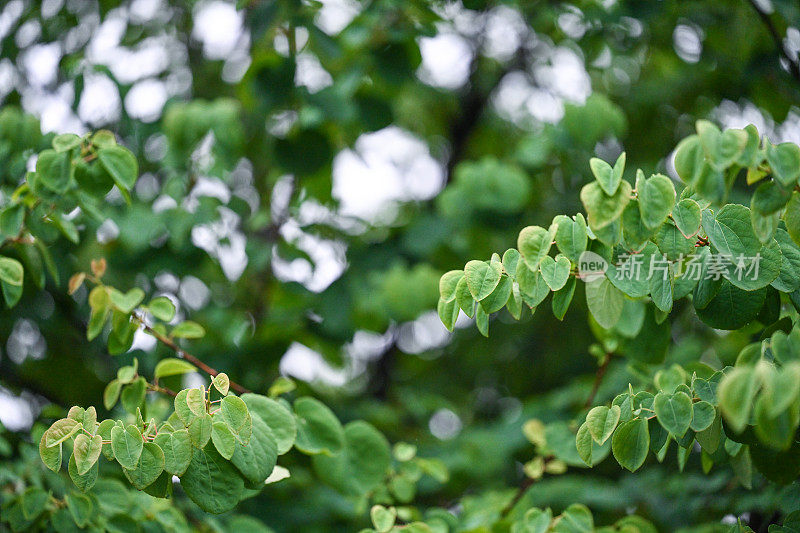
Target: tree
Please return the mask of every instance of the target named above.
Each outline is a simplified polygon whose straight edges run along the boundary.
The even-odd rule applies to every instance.
[[[798,411],[796,343],[799,148],[790,142],[791,107],[798,94],[794,4],[776,2],[769,14],[761,3],[563,4],[376,2],[358,7],[343,27],[335,27],[324,5],[288,1],[202,4],[168,3],[12,3],[4,8],[3,58],[15,74],[0,117],[2,185],[0,282],[5,302],[0,384],[43,407],[32,429],[2,435],[2,523],[14,530],[48,528],[282,530],[581,530],[728,529],[720,520],[732,514],[737,528],[794,527]],[[422,175],[435,183],[386,210],[354,216],[338,187],[343,161],[367,155],[374,140],[406,146],[412,157],[395,165],[400,176]],[[74,133],[54,134],[17,106],[36,111],[43,94],[68,96]],[[441,39],[453,39],[469,60],[456,79],[438,78],[423,52]],[[288,353],[308,353],[330,379],[293,379]],[[227,44],[203,38],[202,21],[231,22],[237,41]],[[58,66],[49,78],[29,69],[32,55],[54,49]],[[321,248],[346,258],[346,269],[326,282]],[[166,58],[132,71],[122,59],[164,49]],[[645,259],[665,275],[644,280],[625,276]],[[164,111],[135,105],[148,90],[165,93]],[[703,118],[738,127],[745,112],[760,119],[759,129],[719,128]],[[99,83],[111,91],[105,115],[91,107]],[[482,336],[455,324],[460,314],[472,315]],[[438,303],[438,314],[453,336],[442,336],[430,319]],[[579,77],[570,84],[551,81],[565,67]],[[758,258],[755,277],[749,265],[718,260]],[[297,277],[290,264],[306,265],[312,276]],[[120,35],[105,51],[94,39]],[[589,258],[609,266],[598,275]]]

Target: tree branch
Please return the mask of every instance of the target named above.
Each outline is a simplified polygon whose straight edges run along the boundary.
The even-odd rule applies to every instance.
[[[171,349],[181,358],[193,364],[209,375],[213,377],[219,374],[220,372],[209,366],[199,359],[186,351],[175,343],[172,339],[161,334],[146,323],[142,317],[133,312],[133,317],[141,324],[146,332]],[[240,394],[252,392],[232,380],[230,380],[230,387]]]
[[[769,14],[762,10],[759,6],[756,0],[748,0],[749,3],[757,13],[761,19],[779,51],[781,56],[787,61],[791,75],[795,78],[796,81],[800,82],[800,64],[797,57],[794,58],[790,56],[788,51],[784,45],[783,40],[779,34]]]
[[[595,399],[597,393],[601,384],[603,378],[606,372],[611,359],[611,354],[607,353],[604,358],[596,373],[595,378],[591,392],[584,405],[585,409],[591,407]]]

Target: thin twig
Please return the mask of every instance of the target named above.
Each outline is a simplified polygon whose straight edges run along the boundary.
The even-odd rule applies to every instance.
[[[514,497],[506,506],[502,511],[501,514],[502,517],[506,517],[514,507],[522,498],[530,487],[535,483],[535,479],[527,477],[522,481]]]
[[[756,0],[747,0],[755,10],[761,19],[779,51],[781,56],[787,61],[791,75],[800,83],[800,65],[798,62],[798,58],[794,58],[790,56],[788,51],[784,45],[783,40],[779,34],[769,14],[762,10],[759,6]]]
[[[171,339],[161,334],[146,323],[142,317],[134,313],[133,316],[143,327],[146,332],[171,349],[181,358],[193,364],[209,375],[213,377],[219,374],[220,372],[206,364],[202,361],[179,346]],[[240,394],[252,392],[232,380],[230,380],[230,387]]]
[[[591,407],[595,399],[596,395],[598,391],[603,378],[606,372],[611,359],[611,354],[607,353],[604,358],[596,373],[595,378],[591,392],[584,405],[585,409]]]
[[[171,396],[176,398],[177,393],[168,388],[161,386],[156,383],[148,383],[147,386],[149,391],[157,392]]]

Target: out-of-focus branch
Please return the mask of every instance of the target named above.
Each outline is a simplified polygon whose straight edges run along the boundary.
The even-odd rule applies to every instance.
[[[779,51],[780,55],[785,59],[788,64],[789,71],[796,81],[800,82],[800,59],[791,56],[785,46],[782,39],[777,30],[769,14],[762,9],[756,0],[748,0],[749,3],[757,13],[761,19]]]

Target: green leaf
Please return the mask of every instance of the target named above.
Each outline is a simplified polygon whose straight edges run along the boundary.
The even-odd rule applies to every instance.
[[[69,187],[72,175],[72,167],[69,153],[65,152],[57,152],[53,150],[44,150],[39,155],[36,164],[36,172],[40,181],[47,189],[60,194],[65,192]]]
[[[137,376],[138,366],[138,362],[134,357],[134,364],[121,367],[117,372],[117,381],[124,385],[131,383]]]
[[[85,409],[78,406],[72,406],[68,413],[68,417],[77,421],[81,424],[83,428],[91,434],[94,435],[97,423],[97,416],[96,409],[92,406]]]
[[[108,410],[112,409],[117,402],[118,401],[122,385],[120,381],[115,379],[108,383],[104,390],[103,399],[104,407]]]
[[[334,455],[315,455],[313,459],[314,469],[323,481],[348,494],[359,496],[364,495],[383,482],[391,466],[391,452],[389,444],[385,437],[371,425],[363,421],[355,421],[347,424],[344,429],[345,445],[341,453]]]
[[[143,408],[146,392],[146,380],[140,376],[122,390],[120,400],[122,405],[126,411],[132,414],[135,414],[137,409]]]
[[[46,444],[47,432],[44,432],[40,440],[39,447],[40,456],[45,466],[54,472],[58,472],[60,469],[62,461],[62,445],[60,444],[49,447]]]
[[[684,392],[679,391],[671,394],[663,392],[656,394],[654,401],[654,409],[659,423],[676,438],[682,438],[686,433],[691,423],[693,411],[691,398]]]
[[[457,283],[456,292],[456,298],[457,306],[470,318],[474,316],[475,310],[475,302],[468,287],[466,277],[464,277]],[[452,316],[451,314],[446,316]]]
[[[586,283],[586,299],[588,307],[592,315],[599,325],[606,329],[612,328],[619,320],[622,314],[625,298],[622,292],[617,288],[605,277],[603,277]]]
[[[690,198],[679,201],[672,212],[672,217],[676,227],[686,238],[690,238],[696,235],[700,228],[702,218],[701,209],[698,203]]]
[[[176,311],[175,307],[172,301],[167,297],[162,297],[153,298],[147,305],[150,312],[157,319],[165,322],[169,322],[174,318]]]
[[[120,189],[127,191],[133,188],[138,176],[138,163],[134,155],[128,150],[120,146],[103,146],[98,151],[98,159]]]
[[[227,396],[221,399],[220,410],[216,416],[221,417],[233,433],[246,445],[249,441],[252,429],[252,418],[244,401],[240,398],[236,396]]]
[[[766,415],[770,417],[776,417],[788,409],[793,405],[800,394],[800,390],[797,386],[800,381],[800,364],[793,361],[778,369],[774,372],[765,373],[764,386],[762,396],[767,410]]]
[[[624,167],[625,156],[623,152],[618,161],[618,165],[613,168],[606,162],[598,158],[591,158],[589,164],[592,172],[598,184],[605,193],[610,196],[615,194],[620,184]]]
[[[601,445],[611,436],[616,428],[619,421],[621,412],[620,407],[613,404],[610,408],[605,406],[598,406],[591,409],[587,415],[586,420],[587,428],[593,440]]]
[[[101,453],[102,445],[102,438],[99,434],[89,438],[86,434],[82,433],[77,435],[74,442],[73,453],[75,457],[76,468],[79,475],[85,475],[97,461]]]
[[[52,140],[52,147],[58,152],[64,152],[80,146],[81,139],[77,134],[70,133],[56,135]]]
[[[737,204],[727,204],[719,210],[716,216],[709,210],[704,211],[702,217],[702,225],[711,243],[719,253],[737,257],[741,255],[747,257],[754,257],[760,250],[762,245],[754,233],[751,223],[750,211],[747,207]]]
[[[500,282],[491,294],[490,293],[487,297],[480,301],[480,305],[488,315],[500,310],[508,301],[511,295],[513,282],[510,277],[505,275],[501,277]],[[459,315],[456,313],[455,318]]]
[[[220,373],[213,377],[212,382],[213,386],[217,389],[218,392],[224,396],[228,394],[230,383],[229,377],[224,373]]]
[[[668,222],[660,227],[653,239],[661,253],[667,257],[670,261],[678,261],[683,257],[684,259],[695,252],[695,242],[691,239],[687,239],[672,223]]]
[[[143,300],[145,296],[144,292],[138,288],[134,288],[125,293],[124,294],[116,289],[112,288],[109,291],[110,301],[118,310],[126,314],[130,314]]]
[[[68,472],[75,486],[82,492],[87,492],[93,487],[97,480],[99,471],[99,463],[95,462],[93,466],[84,474],[78,474],[77,467],[74,454],[70,456],[68,464]]]
[[[554,219],[553,223],[557,228],[555,236],[556,245],[561,253],[562,253],[573,262],[578,262],[580,255],[586,250],[588,239],[585,220],[582,214],[578,213],[574,219],[563,215],[559,215]]]
[[[245,445],[240,441],[235,441],[235,447],[231,462],[246,480],[247,485],[259,489],[275,467],[278,454],[277,442],[273,431],[260,417],[254,416],[252,434],[249,445]]]
[[[676,172],[683,181],[688,184],[694,184],[701,172],[704,165],[704,154],[700,140],[699,135],[691,135],[678,143],[675,151],[674,164]]]
[[[671,213],[675,204],[676,193],[673,183],[668,177],[661,174],[656,174],[645,180],[641,173],[636,184],[640,210],[642,221],[647,228],[654,229],[658,228]]]
[[[22,230],[26,211],[24,205],[20,203],[21,204],[9,205],[0,211],[0,236],[7,238],[14,238],[18,236]]]
[[[796,192],[793,192],[784,212],[783,219],[786,225],[786,230],[792,239],[796,244],[800,245],[800,193]]]
[[[87,339],[91,341],[101,333],[106,323],[110,311],[110,299],[107,290],[101,286],[94,287],[89,295],[88,301],[92,310],[91,316],[87,328]]]
[[[716,417],[716,410],[712,404],[706,401],[700,401],[693,404],[693,414],[690,426],[691,429],[696,432],[701,432],[711,426]]]
[[[46,438],[45,443],[46,447],[55,447],[74,435],[81,427],[80,423],[73,419],[69,418],[64,418],[53,423],[45,433]]]
[[[763,306],[766,296],[766,288],[753,291],[746,291],[736,287],[726,280],[721,280],[715,295],[702,309],[695,308],[698,316],[704,323],[716,329],[731,330],[739,329],[757,318],[759,312]],[[697,290],[702,286],[703,280],[697,285]]]
[[[449,331],[453,331],[457,317],[458,319],[460,309],[457,302],[455,299],[448,302],[441,298],[437,302],[437,312],[442,323]],[[471,295],[470,297],[470,302],[472,302]]]
[[[702,147],[713,168],[717,170],[723,170],[735,162],[742,153],[748,141],[748,134],[743,130],[729,129],[721,133],[717,126],[710,122],[703,120],[699,120],[696,125]]]
[[[515,533],[545,533],[549,530],[552,520],[552,512],[549,508],[543,511],[537,508],[533,508],[526,511],[521,522],[517,522],[516,524],[521,526],[519,530],[515,530],[513,525],[511,531]]]
[[[564,287],[553,294],[552,303],[552,310],[555,317],[559,320],[563,320],[570,305],[574,294],[577,282],[575,277],[570,277]]]
[[[456,298],[456,287],[459,281],[463,278],[465,274],[463,270],[451,270],[440,277],[439,285],[440,297],[446,302],[450,302]]]
[[[498,262],[489,262],[473,260],[467,263],[464,270],[467,285],[472,296],[476,301],[481,301],[494,291],[500,282],[502,271],[502,265]]]
[[[165,462],[165,457],[163,452],[159,446],[151,442],[145,442],[138,460],[133,469],[123,468],[123,472],[125,476],[134,487],[140,490],[144,489],[156,481],[164,470]]]
[[[587,466],[591,467],[594,464],[592,455],[593,443],[593,438],[589,430],[589,425],[585,421],[579,428],[576,437],[576,446],[578,454]]]
[[[160,447],[164,455],[164,470],[173,475],[179,476],[183,475],[192,459],[192,447],[189,435],[188,430],[184,429],[180,429],[172,432],[161,432],[154,438],[154,443]]]
[[[0,280],[0,287],[2,287],[3,299],[6,303],[7,307],[12,308],[17,305],[23,293],[23,287],[11,285],[5,282]]]
[[[111,431],[111,445],[116,459],[122,467],[129,469],[135,468],[142,453],[144,442],[140,432],[134,425],[130,424],[125,427],[115,426]]]
[[[590,533],[595,531],[593,519],[591,512],[585,505],[579,504],[572,504],[565,509],[561,516],[557,520],[551,529],[552,533]]]
[[[558,227],[551,226],[550,231],[538,226],[529,226],[522,229],[519,234],[518,239],[517,246],[523,260],[531,271],[537,271],[541,262],[548,254]]]
[[[516,273],[517,265],[522,255],[515,249],[512,248],[505,251],[504,253],[501,262],[505,271],[509,276],[513,276]]]
[[[479,331],[484,337],[488,337],[489,323],[489,316],[483,308],[482,306],[476,306],[475,315],[475,320],[476,326]]]
[[[171,335],[174,338],[180,338],[193,339],[202,338],[205,334],[204,328],[198,323],[191,321],[186,321],[179,324],[172,330]]]
[[[101,436],[103,440],[108,442],[104,443],[102,447],[102,454],[110,461],[114,459],[113,449],[110,442],[111,440],[111,431],[116,425],[115,421],[110,419],[106,419],[99,424],[96,434]]]
[[[528,268],[527,264],[523,261],[518,263],[516,277],[522,297],[525,302],[529,307],[534,308],[542,302],[551,291],[545,282],[539,270],[533,271]]]
[[[635,251],[640,251],[646,246],[653,235],[654,231],[645,226],[640,214],[639,201],[636,199],[632,199],[625,208],[622,215],[622,222],[623,236],[628,249]]]
[[[615,458],[620,465],[632,472],[641,467],[647,456],[650,444],[650,438],[647,420],[643,418],[636,418],[621,424],[614,433],[612,440],[612,452]]]
[[[340,422],[329,408],[317,400],[309,397],[300,397],[294,403],[294,408],[297,421],[297,429],[296,448],[304,453],[313,455],[322,453],[330,455],[338,453],[344,447],[344,432]]]
[[[189,466],[181,479],[181,485],[187,496],[205,512],[219,514],[233,509],[241,500],[244,488],[244,481],[230,462],[225,460],[212,445],[204,448],[195,450]]]
[[[753,405],[753,401],[758,385],[754,370],[747,367],[736,367],[727,372],[720,382],[717,391],[720,409],[725,417],[726,421],[735,432],[740,433],[749,422],[750,414]]]
[[[209,414],[205,413],[192,419],[188,426],[188,433],[193,446],[199,448],[204,448],[211,438],[212,428],[213,423],[212,418]]]
[[[606,195],[596,182],[585,185],[582,189],[580,195],[581,200],[588,215],[588,223],[592,230],[599,230],[608,226],[613,222],[619,219],[631,198],[631,187],[629,183],[623,180],[614,195]]]
[[[570,260],[565,256],[560,254],[554,259],[550,256],[546,256],[542,261],[540,267],[542,276],[545,282],[552,291],[557,291],[565,286],[569,277],[571,266]]]
[[[759,440],[771,448],[784,451],[788,450],[794,442],[794,437],[798,424],[798,414],[797,409],[783,411],[773,415],[771,409],[770,399],[762,394],[756,401],[754,407],[754,431]]]
[[[203,416],[206,412],[206,408],[205,391],[203,387],[188,389],[186,396],[186,403],[190,411],[196,416]]]
[[[388,533],[394,525],[397,517],[397,510],[393,507],[387,508],[381,505],[374,505],[370,511],[370,517],[375,530],[379,533]]]
[[[23,282],[24,269],[21,263],[15,259],[7,257],[0,256],[0,280],[12,286],[22,286]]]
[[[154,378],[159,379],[170,376],[180,375],[188,373],[196,372],[197,368],[192,364],[182,359],[172,358],[168,358],[160,361],[157,364],[154,371]]]
[[[189,389],[185,389],[178,392],[174,400],[175,413],[186,428],[196,416],[190,409],[187,400]]]
[[[212,426],[211,437],[212,442],[220,455],[226,459],[230,460],[233,455],[235,448],[236,439],[228,426],[225,422],[214,422]]]
[[[751,210],[762,215],[769,215],[778,212],[784,207],[791,197],[792,190],[782,187],[776,180],[769,180],[758,186],[751,199]]]
[[[289,451],[294,444],[297,433],[297,427],[295,418],[291,411],[281,403],[270,398],[261,395],[250,393],[246,393],[241,396],[251,414],[263,420],[272,431],[277,445],[277,454],[281,455]],[[255,424],[255,417],[252,422]]]
[[[800,146],[790,142],[782,143],[776,146],[768,142],[766,144],[766,153],[767,161],[771,168],[773,177],[785,187],[790,189],[797,185],[797,181],[800,176]]]

